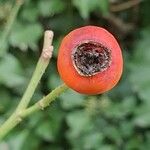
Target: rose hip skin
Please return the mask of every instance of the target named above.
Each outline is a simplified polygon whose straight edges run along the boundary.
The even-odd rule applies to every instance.
[[[116,85],[120,78],[122,73],[123,66],[123,62],[121,50],[115,38],[109,32],[102,28],[94,26],[86,26],[74,30],[64,37],[60,46],[58,56],[57,65],[59,73],[63,81],[71,88],[80,93],[85,94],[100,94],[105,92],[111,89]],[[94,64],[90,64],[93,62]],[[89,68],[90,70],[86,69]]]

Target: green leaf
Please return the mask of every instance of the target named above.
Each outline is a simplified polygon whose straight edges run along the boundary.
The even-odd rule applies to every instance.
[[[120,132],[122,136],[122,137],[127,138],[131,136],[132,136],[132,135],[134,132],[134,123],[133,122],[128,120],[129,121],[125,120],[121,122],[120,125]]]
[[[38,127],[36,132],[39,136],[48,141],[53,141],[54,139],[54,137],[51,127],[50,123],[51,124],[49,121],[45,121],[41,123],[40,124]]]
[[[108,15],[109,11],[109,0],[98,0],[97,2],[98,6],[100,9],[103,15]]]
[[[8,144],[9,149],[16,150],[21,150],[25,141],[27,140],[27,135],[28,137],[29,131],[27,130],[23,130],[23,131],[9,139]]]
[[[61,102],[63,108],[67,109],[71,109],[79,106],[83,106],[84,102],[84,97],[76,92],[72,90],[68,90],[68,91],[61,95],[60,98],[62,99]]]
[[[73,4],[76,8],[77,6],[77,10],[78,9],[81,16],[85,19],[89,18],[89,15],[91,11],[91,3],[89,3],[93,1],[90,0],[73,0]]]
[[[75,111],[69,114],[68,113],[67,119],[67,123],[70,129],[69,130],[68,136],[71,138],[75,138],[79,137],[81,133],[85,131],[90,127],[91,127],[90,118],[86,112],[81,110],[79,111]]]
[[[19,47],[22,50],[28,50],[26,49],[30,48],[34,50],[35,50],[39,47],[37,47],[37,43],[40,37],[42,36],[43,30],[40,24],[35,23],[33,24],[28,24],[16,23],[14,26],[13,30],[10,36],[10,44],[15,47]]]
[[[48,109],[47,114],[47,116],[45,111],[45,115],[44,113],[43,116],[42,121],[41,119],[38,125],[36,130],[36,134],[37,134],[43,139],[47,141],[55,141],[57,137],[58,137],[60,133],[60,129],[62,124],[62,121],[64,114],[61,110],[60,112],[60,108],[57,108],[56,104],[54,107],[52,105],[50,109]],[[45,117],[46,114],[47,117]]]
[[[149,78],[150,72],[149,66],[150,62],[150,49],[149,45],[150,37],[150,28],[148,28],[144,30],[141,35],[142,35],[140,40],[137,40],[139,41],[135,43],[135,53],[132,59],[132,61],[130,65],[131,72],[130,75],[130,82],[131,80],[133,90],[137,92],[140,97],[143,101],[149,101],[150,93],[150,76]]]
[[[103,137],[102,133],[98,132],[91,132],[91,133],[86,135],[84,139],[84,149],[90,149],[88,150],[93,149],[97,149],[101,146],[103,138]]]
[[[150,106],[150,103],[144,103],[144,104],[140,106],[140,107],[135,110],[135,116],[134,121],[133,121],[135,125],[142,127],[149,127],[150,125],[150,108],[149,110]]]
[[[121,134],[118,128],[112,125],[110,127],[109,125],[106,127],[104,127],[103,131],[106,137],[107,136],[109,139],[119,142],[117,143],[121,142]]]
[[[61,84],[61,80],[60,80],[59,76],[53,73],[52,73],[49,78],[48,83],[49,88],[55,89],[53,88],[55,88]]]
[[[123,118],[127,115],[131,113],[133,113],[134,109],[136,105],[136,103],[135,98],[131,96],[132,97],[127,97],[122,101],[118,103],[113,103],[110,105],[109,106],[107,109],[107,111],[105,111],[106,115],[110,116],[108,117],[117,118]]]
[[[35,3],[34,1],[33,3],[29,3],[29,5],[25,5],[25,6],[21,13],[21,17],[27,21],[34,22],[38,19],[39,13],[39,9],[38,9],[36,4]]]
[[[9,87],[12,87],[21,86],[23,83],[24,85],[25,79],[23,75],[23,71],[20,65],[20,63],[13,55],[7,54],[9,55],[5,55],[5,56],[0,62],[0,84],[3,84]]]
[[[41,0],[43,1],[39,1],[39,5],[38,6],[40,13],[41,14],[43,15],[41,16],[48,17],[46,16],[51,16],[57,14],[61,12],[65,9],[65,3],[61,0]]]
[[[90,15],[91,12],[95,10],[97,11],[99,10],[104,14],[108,13],[108,0],[103,1],[105,0],[73,0],[73,5],[78,9],[81,16],[82,17],[85,19],[88,19]]]
[[[11,100],[11,96],[9,92],[10,91],[8,91],[4,89],[0,89],[1,93],[0,91],[0,113],[3,112],[7,111],[7,109],[10,105],[10,103],[12,99]]]
[[[114,150],[116,149],[112,146],[108,144],[106,145],[102,145],[97,149],[100,150]]]
[[[8,42],[7,41],[3,41],[3,39],[1,37],[2,37],[0,34],[0,40],[1,39],[2,39],[0,42],[0,57],[4,56],[6,53],[9,47]]]

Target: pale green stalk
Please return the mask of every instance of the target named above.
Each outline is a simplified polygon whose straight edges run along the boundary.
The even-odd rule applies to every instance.
[[[0,140],[2,140],[14,127],[22,121],[22,119],[26,117],[39,110],[43,110],[46,107],[61,94],[66,90],[67,90],[67,86],[64,84],[60,86],[55,89],[46,96],[40,100],[32,106],[26,109],[15,112],[0,128]]]
[[[28,86],[23,96],[18,105],[18,106],[14,112],[4,123],[0,128],[0,137],[1,139],[13,128],[21,121],[21,117],[20,119],[19,114],[24,110],[25,110],[29,103],[34,93],[37,86],[49,63],[50,59],[52,56],[53,46],[51,46],[53,37],[53,32],[51,31],[47,31],[45,32],[43,48],[42,52],[41,57],[40,57],[35,70]]]
[[[16,0],[16,2],[14,6],[11,11],[7,21],[3,32],[2,31],[2,35],[0,41],[0,56],[4,54],[5,53],[4,49],[5,51],[4,46],[5,42],[6,42],[10,32],[12,28],[18,13],[20,8],[21,8],[22,3],[23,5],[23,0]]]

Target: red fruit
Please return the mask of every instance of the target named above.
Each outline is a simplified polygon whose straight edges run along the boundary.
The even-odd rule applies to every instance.
[[[71,88],[80,93],[87,94],[98,94],[103,93],[111,89],[116,85],[120,78],[122,73],[123,66],[123,62],[121,50],[116,40],[111,33],[102,28],[94,26],[85,26],[72,31],[63,39],[59,49],[58,58],[57,64],[59,73],[63,81]]]

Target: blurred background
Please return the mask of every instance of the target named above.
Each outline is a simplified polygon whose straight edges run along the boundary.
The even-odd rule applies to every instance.
[[[81,95],[71,90],[68,91],[62,95],[46,109],[42,112],[36,113],[26,119],[10,133],[0,145],[0,150],[150,150],[150,0],[15,0],[0,0],[0,83],[0,124],[8,117],[15,108],[19,101],[28,83],[40,55],[42,46],[44,29],[52,29],[55,34],[53,45],[55,47],[53,57],[35,93],[31,104],[35,102],[57,86],[61,84],[56,65],[58,48],[63,37],[72,30],[79,27],[87,25],[97,25],[105,28],[114,35],[120,44],[123,52],[124,62],[124,70],[122,78],[117,86],[112,90],[102,95],[94,96],[89,96]],[[7,26],[7,20],[10,20],[10,24]]]

